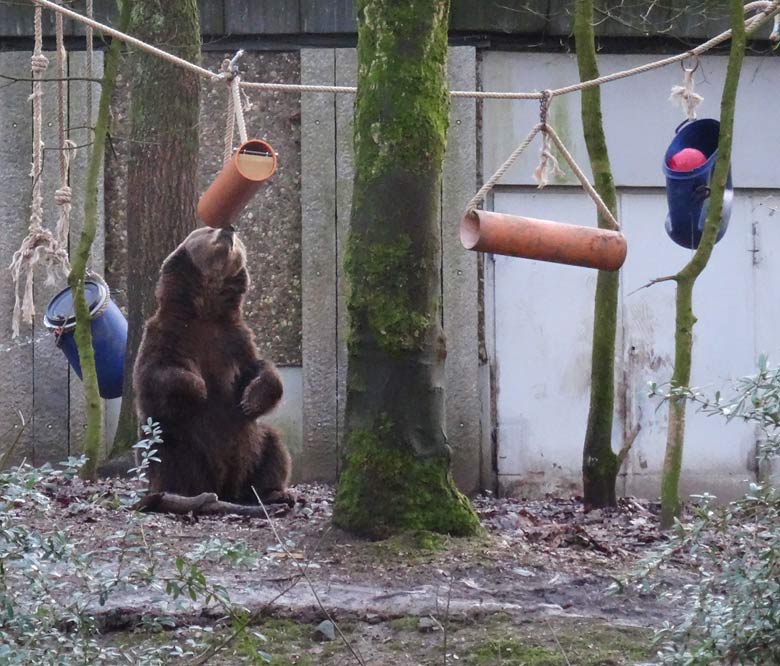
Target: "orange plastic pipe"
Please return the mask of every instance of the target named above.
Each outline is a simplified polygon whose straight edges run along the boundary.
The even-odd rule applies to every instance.
[[[197,209],[198,215],[205,224],[212,227],[225,228],[231,226],[246,205],[262,184],[275,172],[277,164],[276,154],[270,144],[258,139],[251,139],[240,146],[199,200]]]
[[[482,210],[476,210],[466,214],[461,221],[460,230],[461,241],[465,249],[612,271],[618,270],[624,262],[627,251],[626,240],[620,232],[604,229],[567,224]]]

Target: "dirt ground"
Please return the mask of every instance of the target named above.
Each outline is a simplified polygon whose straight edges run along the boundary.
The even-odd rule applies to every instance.
[[[302,500],[292,509],[274,507],[271,520],[233,516],[204,517],[140,514],[122,509],[118,500],[130,490],[127,481],[109,480],[90,485],[77,479],[49,485],[45,491],[55,500],[46,516],[21,506],[15,509],[26,525],[49,533],[62,532],[92,556],[95,571],[132,570],[134,559],[154,561],[158,577],[174,576],[180,556],[197,563],[210,589],[224,589],[231,603],[247,609],[253,629],[239,641],[227,641],[233,633],[223,604],[180,596],[176,601],[158,585],[140,583],[117,588],[103,605],[94,605],[106,640],[116,645],[146,640],[165,640],[185,649],[206,637],[208,645],[227,644],[208,659],[208,663],[327,664],[448,664],[521,666],[603,666],[653,663],[652,631],[680,611],[651,596],[610,591],[616,579],[635,569],[638,562],[663,540],[652,503],[624,498],[617,510],[585,513],[577,498],[536,501],[479,497],[473,499],[486,533],[475,539],[455,539],[419,532],[376,543],[356,539],[330,525],[333,489],[322,485],[302,485],[293,489]],[[683,565],[664,574],[676,585],[688,576]]]

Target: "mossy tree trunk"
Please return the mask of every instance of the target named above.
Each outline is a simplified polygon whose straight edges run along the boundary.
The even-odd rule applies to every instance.
[[[81,449],[88,459],[81,473],[85,478],[94,478],[104,437],[102,403],[99,390],[91,332],[91,321],[89,308],[84,291],[87,266],[97,229],[97,204],[98,182],[102,167],[110,112],[110,102],[116,83],[119,64],[121,57],[121,43],[117,40],[113,40],[106,54],[99,107],[89,159],[85,185],[84,223],[72,263],[72,268],[68,281],[74,296],[74,306],[76,321],[74,337],[77,347],[81,366],[85,398],[87,427]],[[120,29],[126,29],[129,15],[129,0],[120,3]]]
[[[379,539],[412,528],[459,535],[473,535],[480,526],[470,503],[456,488],[450,474],[449,450],[444,430],[444,365],[446,352],[441,323],[441,245],[439,221],[441,172],[448,124],[446,69],[449,0],[358,0],[358,91],[355,110],[355,181],[345,269],[351,286],[348,302],[350,319],[346,417],[347,435],[345,467],[340,478],[334,511],[334,523],[352,532]]]
[[[721,104],[720,128],[717,158],[712,179],[708,213],[700,243],[689,263],[674,277],[676,288],[675,361],[671,384],[673,389],[688,386],[690,382],[693,340],[693,330],[696,320],[692,305],[694,284],[706,266],[713,251],[721,221],[724,194],[730,166],[735,108],[740,73],[742,66],[746,44],[746,35],[742,0],[730,0],[730,12],[732,28],[732,40]],[[683,396],[672,396],[669,401],[669,410],[667,440],[662,479],[661,498],[662,506],[661,523],[664,528],[671,527],[680,510],[679,486],[685,430],[686,400]]]
[[[583,453],[583,498],[586,508],[600,508],[616,505],[616,480],[619,469],[618,457],[612,449],[612,433],[614,406],[614,366],[619,286],[619,272],[599,271],[595,296],[591,372],[590,404]],[[603,127],[600,88],[594,87],[581,91],[581,111],[584,134],[596,190],[615,217],[617,197]],[[593,0],[577,0],[575,15],[575,41],[580,80],[588,80],[599,77],[593,25]],[[611,228],[610,222],[599,214],[598,227]]]
[[[165,258],[196,226],[198,146],[199,80],[197,75],[144,52],[136,51],[132,54],[130,121],[131,125],[128,172],[127,250],[128,260],[128,335],[122,407],[112,455],[126,451],[138,437],[132,386],[132,370],[146,319],[153,313],[155,305],[154,292],[160,266]],[[197,0],[129,0],[131,4],[130,34],[193,62],[200,61],[200,30]]]

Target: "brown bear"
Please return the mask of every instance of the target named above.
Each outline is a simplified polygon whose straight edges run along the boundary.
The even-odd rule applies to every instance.
[[[293,502],[287,490],[291,467],[290,456],[276,431],[256,420],[278,405],[283,390],[280,377],[273,364],[260,358],[251,332],[242,319],[242,304],[249,285],[245,247],[231,229],[200,228],[190,234],[163,263],[156,291],[157,310],[146,324],[134,369],[133,379],[138,417],[144,423],[148,417],[161,424],[163,444],[158,447],[159,463],[153,462],[149,467],[150,492],[168,492],[189,496],[214,491],[222,500],[244,503],[256,503],[253,486],[265,502]]]

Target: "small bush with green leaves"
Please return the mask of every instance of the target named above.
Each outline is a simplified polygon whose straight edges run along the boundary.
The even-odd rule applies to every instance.
[[[192,552],[178,556],[174,562],[160,562],[140,534],[146,516],[128,510],[139,497],[136,489],[116,503],[127,511],[127,521],[119,534],[107,535],[120,544],[104,550],[121,551],[113,565],[100,565],[98,553],[90,552],[88,544],[61,531],[43,533],[28,525],[30,512],[52,519],[56,506],[46,490],[76,477],[85,460],[71,458],[57,469],[47,465],[37,469],[26,464],[0,473],[0,665],[142,664],[152,666],[197,656],[218,642],[209,627],[192,627],[186,639],[178,640],[169,632],[164,640],[107,641],[101,635],[97,611],[116,593],[143,590],[165,593],[173,600],[186,599],[220,606],[235,636],[236,657],[254,663],[268,662],[272,658],[257,647],[259,633],[249,631],[247,611],[233,603],[225,589],[208,581],[200,565],[204,561],[224,561],[236,566],[250,565],[257,560],[245,545],[215,539],[197,546]],[[159,425],[149,422],[142,427],[146,438],[136,445],[140,461],[134,471],[139,490],[145,486],[148,466],[162,441]],[[170,621],[160,616],[143,617],[139,630],[148,634],[173,627]]]
[[[701,496],[689,522],[676,524],[673,538],[643,573],[642,579],[645,586],[656,587],[648,573],[684,551],[697,568],[697,581],[680,589],[663,592],[668,596],[687,603],[688,612],[681,622],[667,625],[659,634],[660,657],[665,664],[692,666],[718,665],[767,666],[780,663],[780,492],[767,483],[754,483],[744,497],[725,506],[716,507],[711,496]],[[771,367],[762,356],[757,374],[738,380],[735,395],[725,401],[719,393],[710,399],[695,389],[682,389],[664,394],[654,385],[651,392],[666,398],[682,394],[707,414],[754,424],[762,434],[759,459],[769,464],[780,452],[780,367]]]

